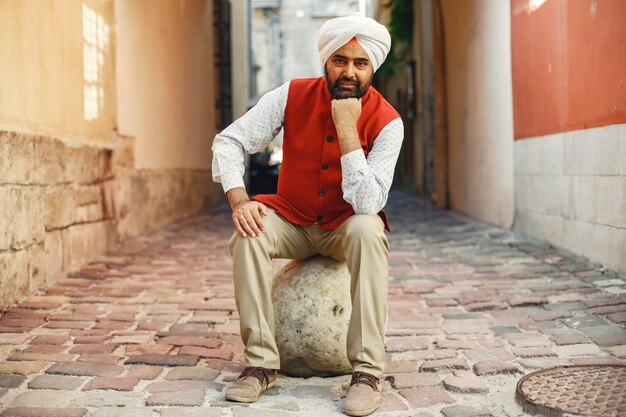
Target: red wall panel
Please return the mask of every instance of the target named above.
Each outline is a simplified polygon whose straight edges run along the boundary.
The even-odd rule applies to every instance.
[[[516,139],[626,122],[626,0],[511,0],[511,38],[514,124],[514,135]]]

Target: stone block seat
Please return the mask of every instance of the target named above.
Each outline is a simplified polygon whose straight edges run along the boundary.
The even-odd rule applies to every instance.
[[[287,375],[300,377],[345,375],[351,373],[351,366],[347,357],[346,341],[348,325],[351,311],[350,288],[350,276],[345,262],[339,262],[325,256],[316,256],[303,260],[293,260],[282,268],[275,276],[272,291],[272,297],[275,314],[275,336],[281,360],[281,372]]]

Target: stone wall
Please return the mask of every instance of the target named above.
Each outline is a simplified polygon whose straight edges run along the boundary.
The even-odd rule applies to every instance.
[[[626,158],[626,124],[554,134],[515,141],[515,198],[516,212],[514,229],[544,240],[617,270],[626,271]]]
[[[114,136],[110,146],[71,143],[50,137],[6,131],[0,132],[0,308],[13,304],[23,296],[65,276],[69,272],[100,256],[126,237],[141,234],[194,215],[224,197],[218,185],[212,184],[209,170],[134,170],[133,138]]]

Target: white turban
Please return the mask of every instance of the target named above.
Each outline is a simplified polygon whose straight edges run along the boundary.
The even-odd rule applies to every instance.
[[[389,33],[385,26],[368,17],[356,16],[347,16],[331,19],[325,22],[319,30],[318,39],[318,49],[322,64],[325,65],[329,57],[353,38],[355,38],[363,48],[369,57],[375,72],[382,64],[386,58],[391,46],[391,38]]]

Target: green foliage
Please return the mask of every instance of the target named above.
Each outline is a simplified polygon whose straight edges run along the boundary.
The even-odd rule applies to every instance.
[[[412,0],[390,0],[382,6],[390,10],[390,20],[388,24],[392,42],[392,46],[389,54],[386,60],[376,73],[383,79],[388,79],[396,73],[404,65],[407,53],[411,43],[413,31],[413,25],[414,17]]]

